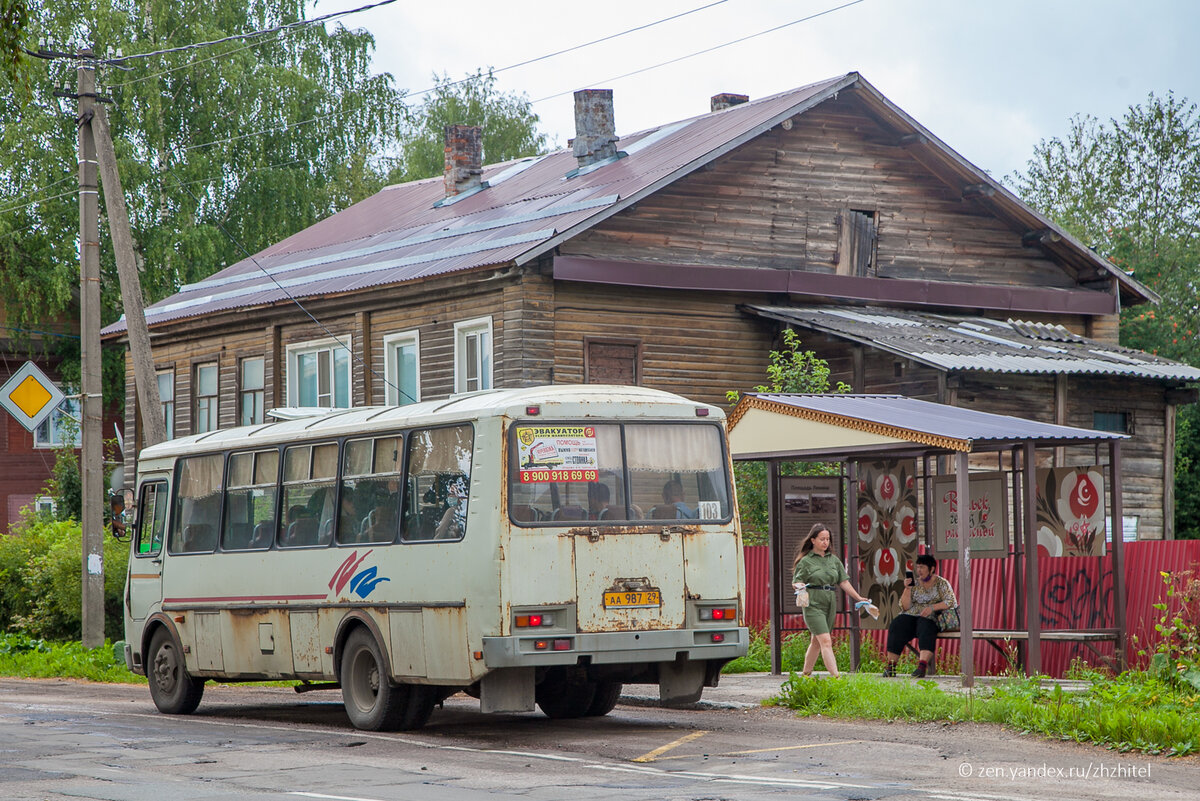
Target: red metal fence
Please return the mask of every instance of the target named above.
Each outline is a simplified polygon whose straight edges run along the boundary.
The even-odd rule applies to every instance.
[[[1110,554],[1103,557],[1046,557],[1040,563],[1042,626],[1047,629],[1076,629],[1109,628],[1115,625],[1112,614],[1113,574]],[[1132,666],[1146,663],[1138,652],[1152,652],[1158,638],[1154,628],[1160,613],[1151,606],[1165,601],[1166,588],[1161,573],[1200,568],[1200,540],[1127,542],[1124,549],[1125,567],[1127,644]],[[977,558],[972,563],[973,623],[976,628],[1017,628],[1013,559]],[[747,584],[746,618],[750,626],[769,625],[769,559],[767,546],[746,546],[745,553]],[[1084,643],[1042,643],[1043,672],[1060,677],[1076,656],[1093,665],[1100,660]],[[983,674],[999,672],[1005,665],[1002,656],[989,646],[975,646],[976,671]],[[939,562],[939,572],[957,588],[958,561],[947,559]],[[958,642],[944,642],[939,646],[945,653],[958,655]],[[788,615],[784,620],[786,628],[802,628],[801,618]],[[1112,644],[1093,644],[1101,654],[1112,656]]]

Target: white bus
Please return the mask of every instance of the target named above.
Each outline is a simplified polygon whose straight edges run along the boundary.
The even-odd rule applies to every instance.
[[[695,702],[705,686],[716,686],[722,665],[746,652],[743,560],[722,410],[648,388],[591,385],[499,390],[404,406],[359,408],[177,439],[147,448],[140,455],[125,608],[126,662],[132,671],[147,675],[154,703],[163,713],[190,714],[201,700],[205,681],[300,680],[297,690],[340,687],[349,718],[356,727],[374,730],[420,728],[438,702],[460,690],[479,697],[483,712],[531,711],[535,704],[552,719],[604,715],[614,707],[624,683],[657,684],[663,704]]]

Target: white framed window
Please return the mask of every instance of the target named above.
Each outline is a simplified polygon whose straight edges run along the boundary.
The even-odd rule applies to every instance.
[[[386,402],[390,405],[404,405],[420,402],[420,342],[419,331],[414,330],[384,336],[385,374],[387,379]]]
[[[348,336],[340,340],[333,339],[296,344],[287,346],[287,405],[304,407],[347,408],[351,407],[351,379],[350,350],[352,343]]]
[[[166,438],[171,440],[174,436],[174,412],[175,408],[174,393],[175,382],[173,369],[157,373],[157,377],[160,401],[165,427]]]
[[[36,498],[33,505],[36,513],[41,514],[55,515],[57,512],[57,504],[54,498],[47,496],[41,496]]]
[[[242,358],[239,367],[239,425],[259,425],[264,422],[265,406],[265,359],[261,357]]]
[[[217,362],[198,364],[195,369],[193,389],[194,406],[193,413],[193,425],[194,433],[205,433],[217,430],[219,415],[219,371]]]
[[[455,370],[455,392],[470,392],[492,388],[492,323],[491,316],[455,323],[455,348],[454,352]]]
[[[79,399],[68,397],[61,402],[37,427],[34,432],[34,448],[53,448],[65,446],[79,447],[81,443],[81,403]],[[73,393],[74,389],[68,389],[68,393]]]

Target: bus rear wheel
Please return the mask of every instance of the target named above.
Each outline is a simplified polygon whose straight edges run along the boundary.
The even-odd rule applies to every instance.
[[[597,684],[588,680],[580,671],[562,668],[551,668],[541,683],[535,689],[535,699],[537,704],[550,719],[568,719],[589,716],[596,695]]]
[[[203,696],[204,680],[191,676],[186,672],[183,656],[170,633],[164,628],[159,628],[151,638],[148,676],[151,695],[157,709],[166,714],[189,714],[197,708]]]
[[[597,683],[593,700],[587,711],[585,716],[603,716],[612,711],[620,697],[623,687],[620,682],[603,681]]]
[[[343,653],[340,680],[345,708],[352,723],[356,728],[373,731],[409,730],[419,728],[427,722],[438,699],[437,688],[431,686],[393,683],[388,677],[380,649],[374,637],[361,627],[348,637]]]

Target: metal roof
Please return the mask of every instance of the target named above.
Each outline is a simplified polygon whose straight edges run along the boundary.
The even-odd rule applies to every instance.
[[[753,314],[878,348],[946,372],[969,371],[1000,373],[1109,375],[1165,380],[1200,381],[1200,369],[1143,352],[1082,337],[1059,325],[1009,319],[1005,321],[981,317],[964,317],[891,309],[818,305],[801,307],[752,305],[742,307]]]
[[[571,149],[483,168],[486,187],[445,201],[441,176],[389,187],[378,193],[146,308],[145,315],[150,326],[215,313],[259,308],[298,299],[340,295],[462,271],[512,263],[523,264],[781,123],[851,88],[860,90],[904,129],[927,133],[891,104],[855,72],[775,95],[623,137],[617,142],[622,157],[578,171]],[[1046,227],[1058,229],[1022,205],[982,171],[970,165],[939,141],[930,138],[934,150],[976,181],[994,186],[1006,205],[1022,211],[1021,225],[1030,214]],[[1079,246],[1076,256],[1113,275],[1140,299],[1151,295],[1102,258]],[[107,337],[125,331],[124,317],[102,330]]]
[[[620,138],[618,146],[624,157],[568,178],[578,164],[570,149],[483,168],[487,188],[438,206],[445,196],[442,176],[393,186],[195,284],[184,286],[174,295],[145,308],[147,321],[152,327],[176,319],[287,302],[289,295],[298,299],[347,293],[482,267],[525,262],[652,192],[859,80],[856,72],[737,106]],[[124,318],[104,329],[105,335],[125,331]]]
[[[728,418],[731,440],[740,421],[753,410],[761,410],[876,434],[906,441],[904,447],[914,444],[953,451],[978,451],[983,444],[993,449],[1031,441],[1038,445],[1066,445],[1128,439],[1127,435],[1058,425],[929,402],[898,395],[798,394],[751,393],[744,395]],[[789,455],[804,452],[803,443],[779,442],[779,453]]]

